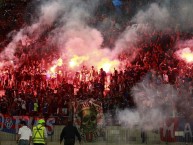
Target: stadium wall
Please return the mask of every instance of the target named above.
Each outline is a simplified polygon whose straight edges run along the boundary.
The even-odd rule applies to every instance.
[[[108,126],[107,128],[106,126],[104,137],[100,138],[93,142],[85,142],[82,144],[89,145],[108,145],[106,144],[113,145],[126,145],[137,144],[141,144],[142,141],[141,136],[141,131],[138,129],[130,129],[124,128],[120,126]],[[0,145],[16,145],[16,135],[3,132],[0,132]],[[54,134],[48,138],[48,145],[59,145],[59,140],[60,134],[64,126],[54,126]],[[150,144],[154,145],[157,144],[161,144],[164,143],[160,141],[160,136],[158,132],[147,132],[147,136],[145,144]],[[78,145],[78,140],[77,143]]]

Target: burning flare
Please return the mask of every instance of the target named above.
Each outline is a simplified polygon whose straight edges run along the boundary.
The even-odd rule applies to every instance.
[[[117,68],[119,64],[119,61],[117,60],[112,60],[112,61],[107,58],[103,58],[98,64],[97,66],[98,70],[101,68],[103,68],[104,71],[108,73],[109,72],[111,72],[115,69],[113,68]]]
[[[188,63],[193,63],[193,53],[189,47],[188,47],[186,48],[185,48],[176,52],[177,53],[177,57],[178,56],[183,60]]]
[[[70,68],[73,68],[77,66],[80,66],[83,62],[88,60],[90,58],[87,56],[80,56],[74,55],[72,59],[71,57],[71,61],[70,59],[69,64]]]
[[[57,65],[56,63],[57,66],[62,66],[63,65],[63,61],[60,57],[57,61]]]
[[[55,78],[56,76],[56,72],[57,74],[56,69],[56,68],[63,65],[63,61],[60,57],[51,68],[50,66],[50,68],[47,72],[47,76],[48,78],[52,77],[50,78]]]

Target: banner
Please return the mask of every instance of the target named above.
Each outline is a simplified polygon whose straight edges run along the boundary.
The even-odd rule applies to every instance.
[[[96,140],[97,140],[98,137],[100,137],[104,136],[103,117],[103,112],[102,103],[93,99],[89,99],[84,101],[79,101],[75,104],[74,105],[74,121],[80,132],[82,139],[87,142],[92,142]]]
[[[170,118],[163,123],[161,128],[160,129],[160,137],[162,141],[169,142],[193,142],[193,120],[187,120],[184,118]]]
[[[35,117],[23,116],[13,116],[5,115],[0,113],[0,131],[6,132],[8,133],[17,134],[20,127],[20,121],[23,120],[27,122],[27,126],[30,128],[31,128],[35,125],[36,125],[38,120],[42,118]],[[54,117],[50,117],[50,118],[45,119],[46,123],[46,127],[47,129],[48,135],[52,135],[54,132],[53,126],[55,123],[56,119]]]

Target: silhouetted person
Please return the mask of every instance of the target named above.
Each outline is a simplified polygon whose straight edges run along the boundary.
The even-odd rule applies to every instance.
[[[68,125],[64,127],[60,135],[60,143],[61,145],[63,138],[64,140],[64,145],[74,145],[75,143],[75,137],[76,135],[78,139],[80,144],[81,144],[81,138],[80,133],[79,133],[77,128],[75,127],[77,126],[73,126],[73,122],[72,121],[68,121]]]
[[[146,143],[147,139],[146,141],[147,137],[146,132],[143,128],[141,131],[141,135],[142,143]]]

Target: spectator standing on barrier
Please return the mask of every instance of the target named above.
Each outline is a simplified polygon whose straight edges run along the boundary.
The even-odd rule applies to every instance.
[[[46,145],[47,143],[47,141],[46,141],[48,134],[47,136],[47,131],[45,127],[45,121],[42,119],[41,118],[38,122],[38,125],[34,127],[33,128],[33,132],[32,136],[33,142],[34,145]]]
[[[60,143],[61,145],[63,138],[64,140],[64,145],[74,145],[75,143],[75,137],[76,135],[78,139],[80,144],[81,144],[81,137],[79,132],[78,131],[77,127],[75,126],[73,126],[73,122],[72,121],[68,121],[68,125],[64,127],[60,135]]]
[[[21,126],[19,129],[17,137],[17,141],[18,145],[29,145],[31,141],[32,133],[30,128],[28,128],[25,121],[22,121],[20,122]]]

